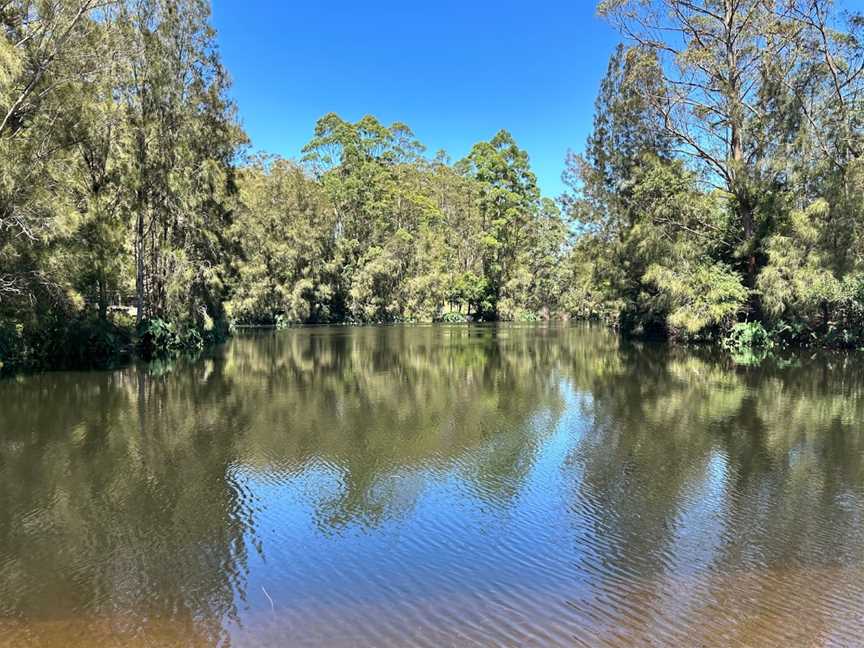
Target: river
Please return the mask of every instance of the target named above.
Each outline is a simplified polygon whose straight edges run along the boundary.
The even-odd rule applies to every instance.
[[[200,358],[102,371],[36,373],[0,381],[0,646],[755,646],[858,646],[864,632],[864,355],[802,355],[756,368],[742,368],[704,351],[625,343],[603,330],[579,326],[314,327],[241,336]]]

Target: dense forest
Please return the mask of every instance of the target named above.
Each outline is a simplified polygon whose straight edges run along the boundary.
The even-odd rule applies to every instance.
[[[9,0],[0,6],[0,361],[99,362],[138,347],[144,353],[200,347],[239,325],[338,322],[597,319],[633,335],[721,341],[731,348],[797,343],[856,347],[864,343],[864,61],[864,19],[827,0],[603,0],[597,11],[622,32],[597,98],[593,134],[566,161],[566,195],[542,197],[527,154],[506,130],[476,144],[462,160],[427,151],[405,123],[384,124],[370,115],[353,124],[332,113],[321,117],[296,161],[252,152],[229,94],[230,79],[220,60],[207,0]]]

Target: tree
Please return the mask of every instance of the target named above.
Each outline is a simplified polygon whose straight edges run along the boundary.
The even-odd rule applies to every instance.
[[[322,188],[293,163],[282,159],[259,156],[241,170],[239,179],[241,207],[238,218],[232,227],[232,236],[240,250],[234,291],[229,306],[230,315],[239,321],[274,324],[281,317],[289,321],[329,321],[332,317],[333,282],[336,278],[332,268],[334,249],[334,232],[333,211],[323,194]]]
[[[5,2],[0,9],[3,37],[0,47],[0,320],[0,327],[23,326],[32,348],[61,349],[71,328],[109,331],[108,304],[135,284],[139,318],[167,318],[183,329],[214,329],[221,318],[231,251],[226,244],[235,201],[234,160],[243,138],[226,93],[229,81],[220,63],[206,0],[80,0],[76,2]],[[86,323],[95,308],[99,325]],[[137,271],[130,276],[131,259]]]
[[[316,125],[314,137],[304,148],[304,160],[321,183],[336,213],[335,232],[338,261],[342,271],[337,290],[335,309],[340,317],[351,316],[361,319],[390,318],[382,308],[368,308],[362,299],[372,294],[366,288],[354,285],[365,264],[374,262],[378,255],[373,249],[381,250],[410,223],[413,202],[412,197],[404,194],[397,177],[401,167],[415,163],[424,149],[406,125],[401,123],[385,126],[372,116],[367,116],[352,124],[331,113],[321,118]],[[368,276],[361,281],[368,284]]]
[[[570,251],[571,234],[568,225],[555,202],[548,198],[543,198],[534,228],[531,234],[532,240],[530,245],[523,253],[525,257],[523,262],[527,275],[530,279],[527,288],[527,306],[530,311],[545,319],[549,319],[561,310],[561,301],[565,286],[565,260]]]
[[[733,324],[749,294],[740,282],[740,278],[723,260],[732,246],[729,220],[715,193],[702,193],[697,178],[675,156],[670,136],[660,125],[649,98],[660,92],[655,75],[645,75],[645,66],[656,68],[657,60],[641,46],[629,49],[619,47],[612,57],[597,100],[594,131],[588,140],[585,157],[570,155],[565,180],[571,189],[563,202],[582,229],[582,241],[575,251],[580,264],[574,267],[588,277],[571,277],[577,297],[568,299],[569,307],[579,313],[595,313],[612,320],[627,334],[664,335],[669,333],[696,336]],[[705,289],[714,281],[725,288],[715,291]]]
[[[510,133],[502,129],[489,141],[476,144],[466,158],[459,163],[459,168],[479,183],[478,205],[481,219],[480,243],[483,275],[487,282],[488,292],[482,306],[483,314],[492,318],[511,315],[517,306],[512,303],[502,314],[499,310],[506,285],[516,275],[520,250],[527,240],[538,209],[539,193],[535,176],[530,169],[528,154],[518,146]]]
[[[847,339],[854,337],[849,317],[857,311],[857,277],[861,270],[861,231],[856,215],[864,205],[860,188],[861,148],[864,122],[860,102],[864,88],[864,52],[860,35],[864,21],[859,15],[839,13],[829,0],[788,1],[738,0],[604,0],[598,7],[634,44],[635,76],[644,80],[632,86],[670,142],[669,154],[687,163],[714,207],[704,209],[701,219],[683,205],[666,221],[679,233],[673,246],[678,252],[676,266],[667,262],[647,266],[643,279],[660,291],[661,303],[673,313],[669,318],[692,334],[707,321],[696,312],[719,314],[719,310],[696,305],[704,298],[726,304],[722,317],[708,317],[723,328],[742,315],[735,275],[741,276],[748,291],[746,316],[780,325],[784,317],[796,322],[795,327],[827,335],[842,328]],[[628,192],[614,189],[600,194],[605,204],[613,204]],[[587,186],[605,188],[602,182],[583,174]],[[716,293],[710,287],[729,287]]]
[[[563,178],[568,191],[563,198],[565,206],[582,226],[611,237],[621,237],[633,226],[638,216],[631,206],[632,180],[647,155],[664,160],[672,158],[672,145],[645,95],[657,94],[656,77],[643,74],[642,67],[650,54],[618,45],[611,57],[595,103],[593,130],[587,141],[583,157],[569,152]]]
[[[68,225],[62,219],[70,205],[59,205],[57,195],[65,168],[65,157],[70,143],[66,135],[75,118],[79,97],[75,92],[96,73],[99,61],[90,55],[99,31],[95,16],[97,4],[95,0],[56,3],[15,0],[0,5],[0,25],[4,31],[0,43],[0,308],[21,312],[38,302],[44,308],[63,299],[62,279],[52,275],[44,257],[59,231]]]
[[[76,57],[88,40],[88,33],[95,26],[90,16],[99,4],[98,0],[83,0],[56,3],[14,0],[4,3],[0,9],[0,16],[5,36],[0,47],[0,63],[2,67],[3,92],[0,98],[0,137],[9,137],[28,127],[41,114],[58,108],[50,99],[63,93],[63,84],[57,81],[70,79],[66,75],[79,74],[93,69],[96,61]],[[84,69],[75,71],[67,64],[72,57],[88,66]]]
[[[768,123],[776,118],[768,104],[778,101],[775,92],[793,84],[804,36],[794,16],[793,4],[761,0],[651,0],[603,0],[598,9],[653,58],[645,67],[646,72],[663,80],[656,92],[644,94],[679,152],[698,164],[702,179],[724,189],[737,220],[738,255],[749,286],[753,288],[760,265],[761,245],[770,216],[760,209],[760,194],[775,182],[777,169],[772,168],[772,152],[776,144]]]
[[[129,48],[128,67],[119,91],[125,108],[128,130],[125,177],[131,195],[127,208],[134,223],[138,320],[166,317],[199,325],[221,316],[221,296],[224,290],[224,248],[235,193],[233,159],[244,138],[235,121],[233,104],[227,97],[228,79],[219,59],[214,33],[209,24],[209,4],[203,0],[132,0],[120,8],[115,20]]]
[[[128,199],[122,176],[122,143],[127,137],[122,107],[114,101],[113,94],[119,83],[123,65],[111,54],[122,49],[110,21],[102,20],[93,31],[92,48],[94,55],[107,62],[91,82],[78,86],[69,110],[75,116],[63,142],[69,150],[67,173],[63,183],[70,193],[70,201],[77,213],[70,235],[61,241],[70,267],[67,275],[73,287],[82,294],[87,302],[96,304],[99,320],[106,322],[109,303],[129,293],[130,285],[124,277],[131,261],[128,243],[128,228],[123,215],[122,207]]]
[[[570,310],[579,313],[601,314],[629,332],[664,328],[665,313],[657,308],[653,293],[644,276],[656,253],[656,246],[647,247],[646,240],[656,240],[656,230],[646,230],[641,224],[650,222],[646,212],[655,206],[658,196],[646,190],[645,177],[671,161],[670,144],[645,97],[649,87],[639,69],[644,60],[638,51],[618,46],[610,59],[595,105],[594,129],[587,140],[584,157],[569,153],[563,178],[568,190],[561,201],[582,233],[582,242],[575,254],[588,262],[579,264],[579,271],[589,273],[587,278],[571,277],[572,287],[582,295],[578,299],[569,298]]]

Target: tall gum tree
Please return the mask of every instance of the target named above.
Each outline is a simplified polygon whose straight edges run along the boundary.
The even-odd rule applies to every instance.
[[[480,246],[482,250],[482,263],[484,275],[488,283],[488,295],[485,308],[491,316],[496,318],[500,315],[498,309],[505,286],[515,273],[519,251],[525,242],[536,219],[539,207],[540,194],[534,174],[531,170],[527,152],[519,148],[512,135],[506,130],[501,130],[489,141],[475,144],[467,157],[459,162],[457,166],[463,173],[472,177],[480,184],[478,203],[482,227]]]

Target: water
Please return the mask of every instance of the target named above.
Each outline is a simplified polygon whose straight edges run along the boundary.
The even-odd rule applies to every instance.
[[[584,328],[395,327],[307,329],[238,338],[205,359],[106,372],[41,374],[0,382],[0,645],[7,646],[776,646],[856,646],[864,635],[864,377],[860,356],[801,357],[791,367],[743,370],[694,351],[623,344],[604,331]]]

